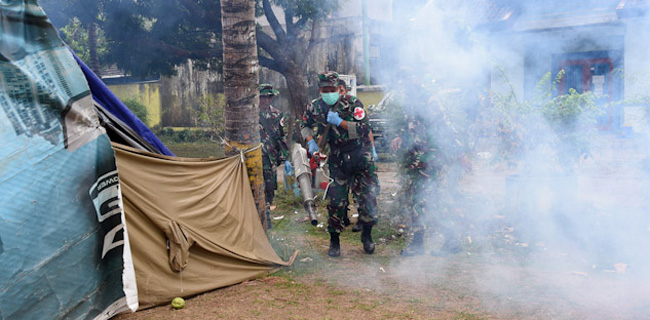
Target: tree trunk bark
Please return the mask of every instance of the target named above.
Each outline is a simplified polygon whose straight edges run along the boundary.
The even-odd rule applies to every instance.
[[[287,83],[287,87],[290,88],[289,93],[290,106],[292,113],[292,119],[301,119],[308,103],[306,79],[303,73],[297,68],[288,68],[286,72],[282,73]],[[300,128],[294,125],[295,120],[289,123],[289,132],[294,132],[298,143],[302,143],[300,132]],[[290,140],[294,140],[292,135],[288,135]]]
[[[90,22],[87,26],[88,38],[89,60],[89,66],[92,71],[96,74],[101,77],[97,51],[97,28],[95,22]]]
[[[225,137],[227,144],[225,151],[227,155],[236,155],[242,150],[258,147],[260,143],[259,126],[259,95],[258,91],[259,65],[257,53],[255,15],[255,1],[247,0],[221,0],[222,19],[224,92],[226,97],[225,120],[226,124]],[[267,229],[266,208],[262,168],[261,147],[253,152],[247,153],[245,161],[251,187],[256,203],[260,219],[265,230]]]

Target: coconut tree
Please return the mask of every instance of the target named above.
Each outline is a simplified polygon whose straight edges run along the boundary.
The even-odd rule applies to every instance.
[[[231,155],[237,154],[242,150],[256,149],[251,152],[246,153],[246,164],[251,186],[260,218],[265,229],[267,229],[266,208],[264,197],[264,188],[262,166],[261,148],[257,148],[260,143],[260,138],[258,126],[259,118],[258,112],[259,98],[258,88],[259,68],[256,41],[255,2],[248,0],[221,0],[222,27],[224,91],[226,98],[225,118],[226,124],[225,132],[226,146],[226,154]]]

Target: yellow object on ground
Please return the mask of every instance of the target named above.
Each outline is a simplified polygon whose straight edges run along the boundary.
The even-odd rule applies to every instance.
[[[176,309],[182,309],[185,305],[185,301],[184,299],[180,297],[177,297],[173,299],[171,303],[172,307]]]

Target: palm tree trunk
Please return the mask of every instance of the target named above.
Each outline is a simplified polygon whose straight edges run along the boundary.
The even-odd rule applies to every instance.
[[[226,97],[225,120],[226,124],[225,139],[228,144],[225,151],[227,155],[239,154],[239,150],[245,150],[260,146],[259,124],[259,96],[258,89],[259,65],[257,53],[255,15],[255,1],[247,0],[221,0],[222,19],[224,92]],[[245,160],[251,186],[258,210],[258,213],[265,230],[267,229],[266,212],[262,166],[261,147],[255,151],[247,153]]]
[[[99,76],[101,76],[100,73],[98,57],[97,50],[97,27],[94,22],[90,22],[87,26],[88,38],[89,60],[89,66],[92,71]]]

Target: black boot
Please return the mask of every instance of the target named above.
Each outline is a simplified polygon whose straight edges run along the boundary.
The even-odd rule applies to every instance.
[[[404,249],[399,253],[403,256],[413,256],[420,255],[424,254],[423,233],[421,232],[415,232],[414,235],[412,242],[409,244],[407,248]]]
[[[364,250],[367,254],[371,254],[373,253],[375,249],[375,245],[373,242],[371,235],[371,231],[373,226],[371,225],[364,224],[362,230],[361,238],[361,242],[363,243]]]
[[[339,233],[333,232],[334,233],[330,233],[330,246],[328,251],[328,255],[331,257],[336,257],[340,256],[340,246]]]
[[[354,226],[353,225],[352,232],[358,232],[362,231],[363,227],[361,222],[358,219],[357,222]]]

